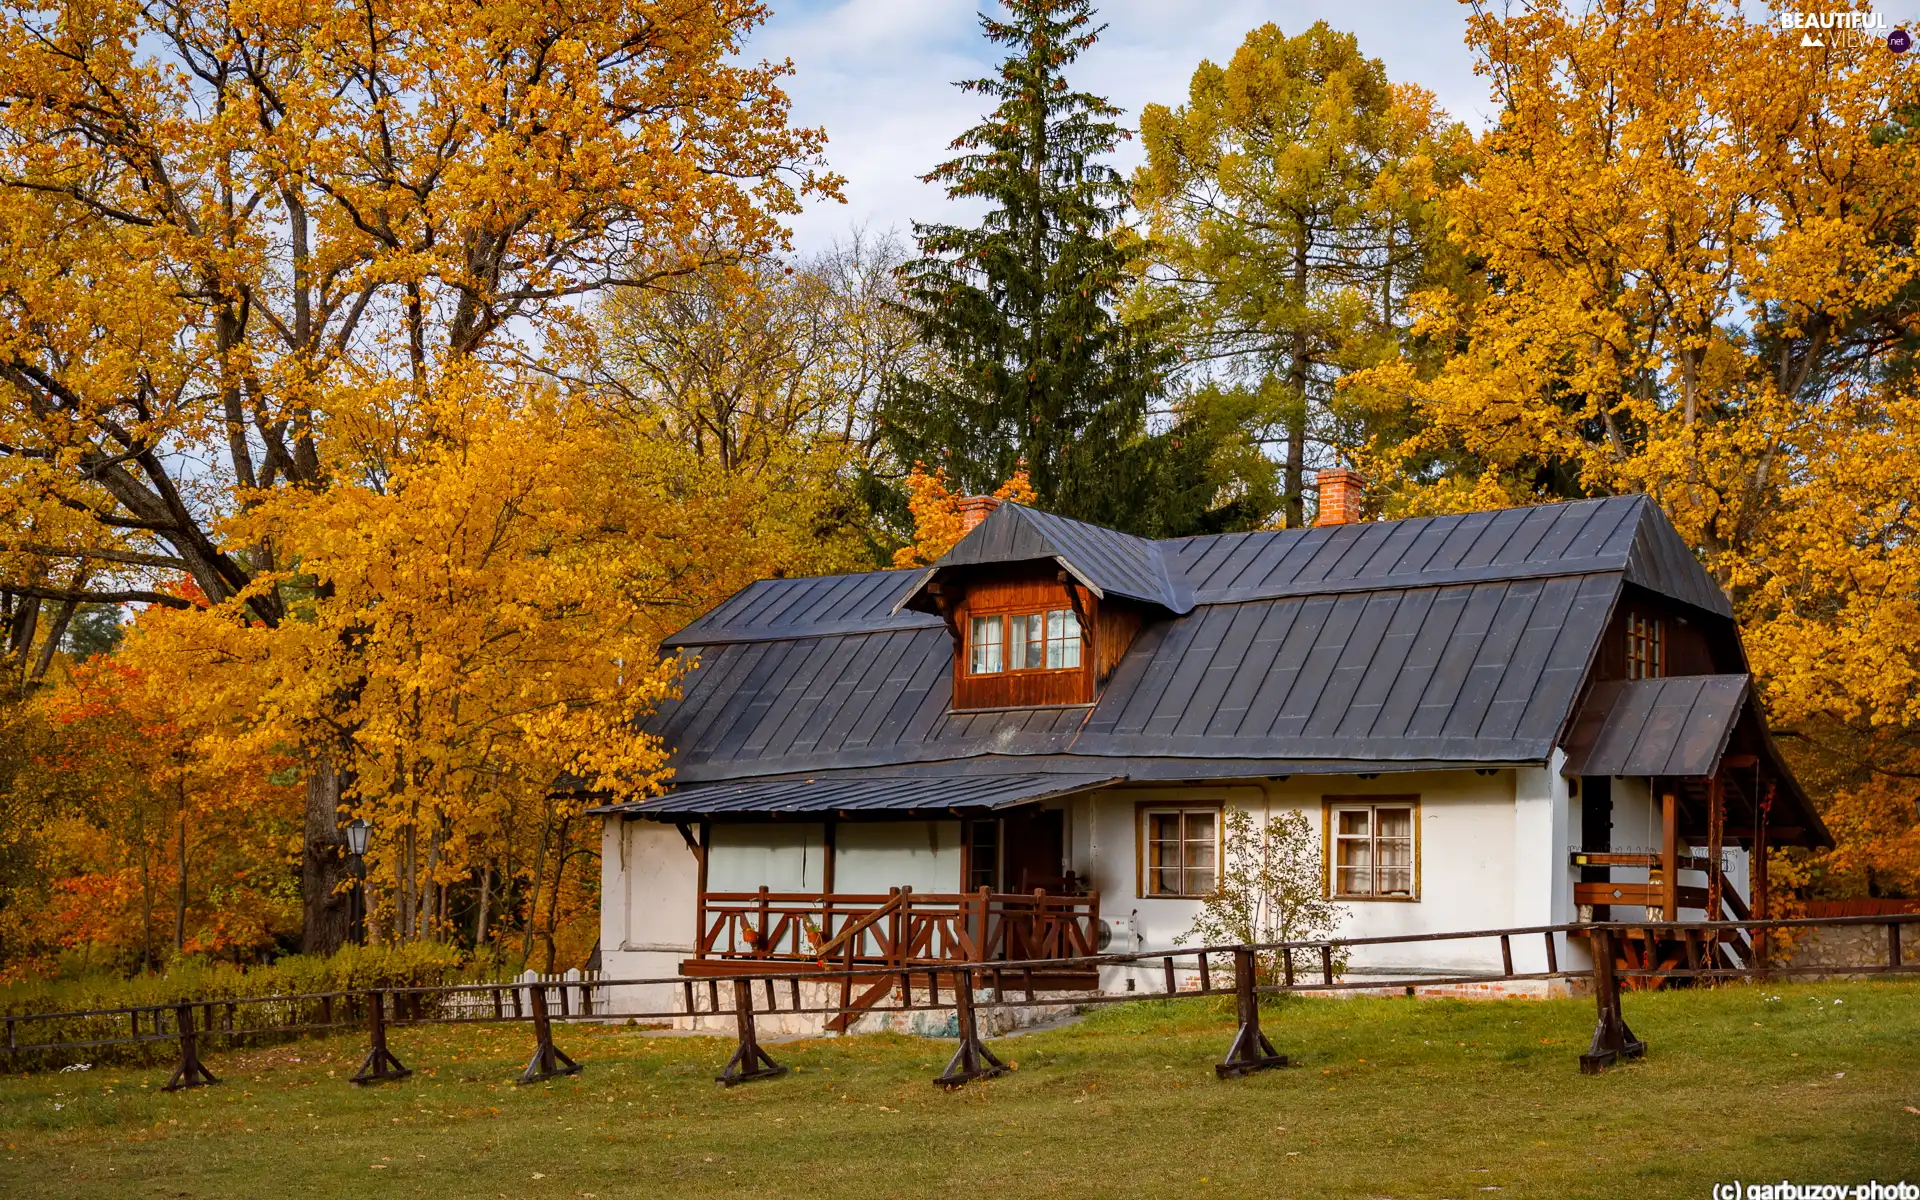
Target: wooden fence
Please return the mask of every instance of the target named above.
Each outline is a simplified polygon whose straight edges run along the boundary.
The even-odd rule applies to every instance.
[[[727,1086],[784,1073],[758,1039],[755,1017],[766,1014],[836,1015],[842,1005],[810,1002],[801,985],[893,982],[893,1002],[869,1008],[878,1013],[950,1009],[956,1016],[960,1047],[936,1083],[951,1087],[1005,1070],[978,1034],[977,1011],[1069,1003],[1080,1007],[1155,999],[1234,996],[1239,1029],[1217,1071],[1224,1078],[1286,1064],[1260,1026],[1260,996],[1333,991],[1395,990],[1520,981],[1591,979],[1599,1017],[1591,1046],[1579,1061],[1586,1074],[1647,1051],[1627,1025],[1621,999],[1625,981],[1714,983],[1738,979],[1843,974],[1920,975],[1920,956],[1910,963],[1903,952],[1903,933],[1920,924],[1920,912],[1847,917],[1679,923],[1582,923],[1449,933],[1242,945],[1006,962],[780,971],[716,978],[554,979],[226,999],[104,1010],[12,1015],[5,1018],[9,1066],[99,1047],[173,1042],[179,1058],[167,1091],[217,1083],[200,1059],[203,1044],[330,1034],[362,1024],[368,1032],[369,1052],[350,1082],[363,1085],[410,1075],[388,1041],[389,1030],[429,1024],[528,1022],[534,1035],[534,1052],[518,1083],[531,1083],[583,1069],[554,1044],[553,1025],[573,1021],[670,1021],[700,1015],[731,1017],[739,1044],[716,1080]],[[1886,962],[1852,966],[1732,965],[1712,947],[1772,930],[1817,926],[1880,926],[1887,940]],[[1335,965],[1353,948],[1486,941],[1499,944],[1501,972],[1441,972],[1417,978],[1340,978]],[[1042,997],[1034,981],[1069,964],[1075,968],[1148,966],[1163,986],[1157,991]],[[1684,965],[1617,967],[1617,950],[1624,939],[1685,946]],[[80,1040],[35,1040],[34,1024],[82,1020],[124,1027]],[[1589,941],[1594,968],[1568,971],[1560,962],[1560,942],[1569,936]],[[628,1010],[615,1002],[621,988],[676,996],[672,1007]],[[1542,938],[1546,971],[1516,971],[1514,946]]]

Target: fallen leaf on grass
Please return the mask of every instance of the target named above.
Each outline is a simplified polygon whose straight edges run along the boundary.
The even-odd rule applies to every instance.
[[[1905,1106],[1905,1111],[1916,1116],[1920,1116],[1920,1107],[1910,1106]]]

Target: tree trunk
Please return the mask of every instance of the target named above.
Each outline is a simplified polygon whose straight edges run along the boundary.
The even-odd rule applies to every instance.
[[[303,918],[302,952],[309,954],[331,955],[347,942],[350,929],[349,897],[338,886],[348,877],[339,818],[341,780],[331,761],[317,758],[310,763],[306,787],[304,854],[302,874]]]
[[[187,818],[187,806],[184,780],[178,783],[179,811],[176,835],[176,855],[177,881],[173,944],[174,951],[177,956],[184,952],[184,936],[188,903]]]
[[[488,908],[492,875],[492,867],[490,860],[482,866],[474,939],[476,953],[484,949],[487,939]]]

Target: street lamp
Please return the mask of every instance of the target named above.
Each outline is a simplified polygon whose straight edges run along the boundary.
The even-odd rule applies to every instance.
[[[363,857],[368,847],[371,825],[363,819],[356,818],[344,827],[347,847],[353,859],[350,870],[355,885],[350,897],[350,936],[356,945],[365,945],[366,910],[364,892],[365,867]]]

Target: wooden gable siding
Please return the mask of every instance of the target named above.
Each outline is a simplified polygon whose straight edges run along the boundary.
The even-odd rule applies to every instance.
[[[1662,622],[1662,676],[1687,676],[1745,672],[1745,665],[1734,659],[1723,661],[1716,655],[1698,615],[1688,615],[1680,607],[1652,594],[1634,594],[1630,591],[1617,606],[1600,645],[1593,672],[1594,681],[1627,679],[1628,618],[1657,619]]]

